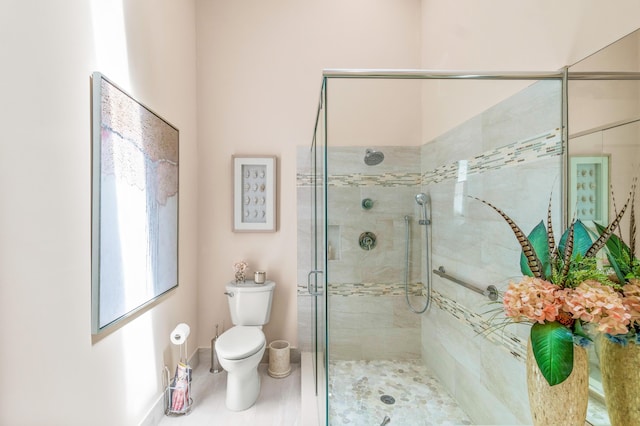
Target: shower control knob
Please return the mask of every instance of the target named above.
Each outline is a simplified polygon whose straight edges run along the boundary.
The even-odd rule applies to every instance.
[[[368,250],[372,250],[376,245],[376,240],[377,238],[375,234],[371,232],[364,232],[360,235],[359,240],[359,244],[361,248],[368,251]]]

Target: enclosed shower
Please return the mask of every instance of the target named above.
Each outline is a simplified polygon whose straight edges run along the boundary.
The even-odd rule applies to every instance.
[[[483,335],[487,319],[484,313],[493,309],[487,286],[506,287],[509,278],[519,275],[519,253],[509,229],[470,197],[478,197],[506,207],[522,223],[534,225],[544,213],[530,206],[546,206],[552,193],[554,205],[561,205],[562,165],[563,73],[535,73],[531,75],[465,75],[406,72],[381,73],[326,71],[323,81],[312,147],[301,147],[298,153],[299,245],[313,247],[307,258],[299,259],[299,323],[301,350],[311,355],[320,424],[469,424],[529,423],[524,373],[526,330],[516,327],[505,334]],[[470,95],[483,101],[471,106],[468,101]],[[560,210],[553,219],[562,222]]]
[[[519,249],[509,228],[474,196],[501,206],[525,228],[532,229],[545,214],[550,195],[555,208],[552,220],[561,228],[566,217],[563,209],[566,115],[566,72],[493,74],[414,71],[335,71],[325,71],[312,146],[298,148],[299,245],[312,247],[307,259],[299,259],[299,323],[301,350],[311,353],[319,423],[332,425],[516,424],[530,424],[524,365],[528,327],[515,325],[497,333],[487,333],[498,296],[512,278],[520,276]]]

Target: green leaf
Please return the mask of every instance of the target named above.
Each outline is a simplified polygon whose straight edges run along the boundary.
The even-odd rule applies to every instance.
[[[605,246],[608,252],[606,255],[610,265],[614,271],[620,283],[624,283],[626,281],[626,277],[631,271],[631,265],[628,265],[626,260],[630,258],[630,248],[617,235],[612,234],[607,241]],[[594,224],[601,235],[606,229],[605,227],[595,222]]]
[[[630,254],[630,249],[617,235],[613,234],[609,238],[606,243],[606,247],[611,255],[617,258],[623,258],[624,254]],[[595,222],[594,223],[595,227],[601,236],[606,229],[607,228]]]
[[[574,334],[582,337],[585,338],[590,341],[593,341],[591,337],[585,332],[582,326],[582,321],[579,319],[577,319],[574,324],[573,329],[574,327]]]
[[[570,330],[558,322],[547,322],[543,324],[536,323],[532,326],[530,336],[533,353],[539,368],[550,386],[554,386],[566,380],[572,372],[573,366],[573,336]]]
[[[592,244],[593,243],[588,230],[580,220],[577,220],[574,224],[574,232],[573,251],[571,257],[573,259],[579,254],[583,257]],[[565,245],[568,235],[569,229],[568,227],[562,236],[558,248],[559,252],[563,257],[565,249]]]
[[[607,257],[609,261],[609,263],[611,267],[614,271],[618,280],[620,283],[624,283],[626,281],[625,276],[626,278],[626,273],[622,270],[624,265],[620,265],[616,259],[612,254],[608,253],[607,252]]]
[[[536,254],[541,264],[541,269],[545,278],[551,276],[551,268],[549,260],[550,259],[547,232],[542,220],[531,232],[528,237],[528,239]],[[521,271],[524,275],[533,276],[526,257],[522,252],[520,262]]]

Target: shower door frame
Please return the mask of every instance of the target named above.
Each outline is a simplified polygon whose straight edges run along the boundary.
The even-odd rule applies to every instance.
[[[328,424],[327,384],[326,379],[328,375],[326,368],[328,363],[326,348],[327,337],[326,292],[326,276],[327,266],[326,245],[327,233],[326,210],[326,140],[327,123],[326,106],[326,79],[323,77],[310,154],[310,172],[311,184],[310,215],[311,269],[307,276],[307,291],[312,296],[311,303],[311,339],[313,351],[311,358],[316,401],[315,402],[318,424]]]

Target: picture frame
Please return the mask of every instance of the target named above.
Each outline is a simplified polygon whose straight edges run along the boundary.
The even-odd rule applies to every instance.
[[[571,219],[579,219],[587,226],[594,229],[593,222],[606,226],[609,221],[609,155],[600,156],[570,156],[569,179],[569,214]]]
[[[277,157],[265,155],[254,156],[232,155],[233,171],[233,232],[276,232],[276,196],[277,192],[276,183],[276,177]]]
[[[124,323],[126,319],[148,308],[161,296],[178,286],[179,130],[174,126],[128,94],[98,71],[91,75],[92,122],[92,334],[96,335]]]

